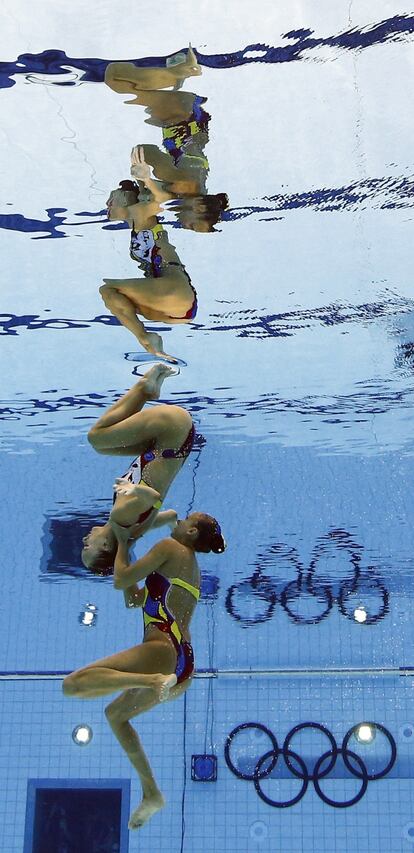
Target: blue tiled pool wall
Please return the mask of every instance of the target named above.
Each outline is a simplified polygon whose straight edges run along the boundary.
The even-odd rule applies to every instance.
[[[311,679],[307,678],[263,679],[253,676],[247,680],[214,679],[209,697],[210,680],[196,679],[184,702],[183,698],[138,720],[137,726],[169,804],[151,828],[151,839],[161,846],[166,835],[171,836],[173,849],[180,850],[182,836],[186,850],[201,844],[210,853],[223,849],[249,851],[257,848],[268,851],[301,850],[300,843],[310,849],[343,850],[352,826],[354,850],[363,853],[373,848],[381,852],[409,850],[407,832],[412,822],[412,688],[410,678],[384,679]],[[139,787],[106,724],[101,701],[76,702],[61,703],[60,682],[34,681],[2,684],[2,772],[7,774],[8,783],[1,796],[3,814],[2,841],[4,851],[21,850],[25,821],[27,779],[132,779],[131,803],[139,798]],[[351,809],[334,808],[322,802],[311,783],[302,800],[293,808],[273,809],[259,798],[252,782],[240,781],[228,770],[223,757],[223,746],[232,729],[241,722],[260,723],[270,728],[281,744],[294,725],[309,721],[320,723],[330,730],[339,745],[350,726],[364,720],[385,720],[396,741],[399,758],[387,778],[369,783],[362,801]],[[361,782],[345,773],[339,759],[337,770],[319,782],[324,794],[339,802],[355,796]],[[217,782],[198,784],[190,780],[191,755],[205,752],[218,754]],[[312,767],[328,746],[327,738],[313,731],[292,741],[292,748]],[[273,799],[294,797],[299,791],[300,781],[284,772],[281,780],[272,777],[263,782],[263,791]],[[267,736],[256,737],[254,731],[237,750],[238,759],[259,757],[271,747]],[[79,720],[92,726],[95,737],[87,748],[80,749],[74,745],[70,733]],[[381,770],[389,760],[389,746],[384,739],[380,744],[371,769]],[[366,760],[371,751],[353,741],[350,748]],[[131,834],[130,850],[138,850],[146,835],[142,840]],[[213,724],[206,716],[214,709]]]

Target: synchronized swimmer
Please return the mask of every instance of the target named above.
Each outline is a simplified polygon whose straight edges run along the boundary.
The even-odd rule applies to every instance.
[[[117,546],[117,541],[112,526],[113,522],[128,528],[133,528],[135,540],[152,528],[171,523],[175,518],[175,513],[171,510],[159,512],[171,484],[188,457],[194,442],[194,426],[191,416],[184,408],[175,405],[161,404],[146,407],[146,403],[158,400],[163,381],[169,376],[174,375],[174,369],[164,364],[160,364],[153,367],[124,395],[102,415],[88,433],[88,439],[96,451],[102,454],[136,457],[125,474],[117,479],[114,485],[114,501],[108,522],[101,526],[94,526],[83,541],[82,560],[85,566],[93,571],[102,573],[113,568]]]
[[[124,591],[126,607],[142,607],[144,620],[144,638],[141,644],[93,663],[64,678],[63,689],[65,695],[83,698],[96,698],[123,689],[122,694],[107,706],[105,713],[115,735],[138,774],[142,787],[142,802],[132,814],[129,823],[131,829],[139,828],[165,804],[138,736],[129,721],[134,717],[154,707],[159,703],[179,697],[191,685],[194,662],[189,625],[200,594],[200,573],[196,557],[196,553],[223,553],[225,545],[218,522],[207,514],[196,512],[174,525],[170,537],[159,542],[144,556],[133,563],[129,563],[129,537],[137,532],[111,521],[112,532],[118,542],[114,568],[114,587]],[[136,584],[143,581],[145,585],[141,588]]]

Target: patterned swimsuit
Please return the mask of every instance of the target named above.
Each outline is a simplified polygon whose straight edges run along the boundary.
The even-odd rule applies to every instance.
[[[177,661],[175,671],[178,683],[185,681],[192,673],[194,669],[194,656],[191,644],[183,638],[182,632],[167,605],[167,598],[172,585],[179,586],[189,591],[198,601],[200,590],[180,578],[170,579],[155,571],[147,576],[144,589],[145,593],[143,608],[144,632],[148,625],[154,625],[161,631],[168,634],[174,645],[177,655]]]

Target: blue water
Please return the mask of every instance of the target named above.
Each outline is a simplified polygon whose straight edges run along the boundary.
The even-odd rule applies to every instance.
[[[110,579],[91,576],[80,563],[79,542],[90,526],[108,517],[113,479],[121,473],[118,459],[94,454],[85,437],[90,425],[152,362],[105,308],[98,291],[103,278],[135,276],[124,223],[108,223],[104,209],[109,190],[128,174],[130,148],[138,142],[160,144],[160,130],[145,123],[142,107],[128,106],[102,83],[105,67],[113,59],[158,66],[192,40],[204,73],[183,86],[206,97],[210,121],[208,189],[229,194],[229,207],[211,235],[184,230],[170,209],[163,220],[197,290],[200,311],[188,325],[147,324],[179,359],[181,373],[164,383],[161,400],[186,406],[196,423],[197,440],[166,501],[181,516],[194,508],[218,517],[228,544],[225,555],[202,555],[202,597],[191,627],[198,673],[185,697],[141,716],[135,721],[168,806],[138,835],[131,833],[120,853],[152,846],[175,853],[253,853],[257,850],[290,853],[401,853],[414,849],[412,553],[414,316],[412,219],[414,174],[410,101],[413,84],[413,16],[392,1],[323,4],[279,9],[266,1],[252,20],[251,4],[230,1],[226,14],[215,0],[196,11],[185,1],[163,8],[155,37],[148,14],[131,26],[137,11],[128,0],[102,4],[94,16],[76,0],[57,11],[41,0],[29,14],[20,2],[7,0],[0,82],[4,118],[0,234],[5,262],[0,309],[2,360],[1,418],[3,555],[1,689],[2,775],[7,781],[0,799],[2,851],[33,853],[28,833],[28,780],[59,780],[67,786],[124,779],[124,810],[137,806],[141,788],[104,718],[105,700],[67,699],[60,694],[63,674],[140,640],[140,614],[127,612]],[[360,722],[375,722],[373,743],[361,743],[350,732],[348,747],[358,757],[345,761],[344,736]],[[201,783],[194,779],[195,756],[215,755],[217,780]],[[281,750],[275,765],[262,761],[265,779],[242,779],[274,745]],[[82,722],[92,727],[94,740],[82,750],[73,743],[71,730]],[[135,548],[138,555],[161,537],[155,531]],[[339,750],[334,767],[322,757],[333,745]],[[255,724],[231,736],[241,723]]]

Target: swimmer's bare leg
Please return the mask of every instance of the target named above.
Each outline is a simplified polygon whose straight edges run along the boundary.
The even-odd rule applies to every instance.
[[[106,447],[123,446],[128,446],[132,443],[146,440],[149,436],[153,438],[157,433],[158,408],[150,408],[143,413],[142,409],[147,401],[159,399],[162,382],[169,376],[174,374],[174,370],[167,365],[159,364],[149,369],[139,381],[101,416],[92,427],[88,434],[88,439],[95,449],[99,450]],[[120,434],[120,429],[125,426],[128,432]]]
[[[65,677],[63,684],[63,691],[66,696],[74,696],[78,698],[95,698],[113,693],[122,689],[126,690],[136,688],[150,689],[154,694],[158,702],[167,701],[170,692],[177,682],[175,674],[135,672],[126,672],[97,662],[97,663],[76,671]],[[122,656],[121,652],[118,657]]]
[[[147,352],[164,358],[172,363],[176,363],[176,359],[172,356],[165,353],[163,349],[163,342],[161,336],[156,333],[148,332],[142,322],[137,318],[137,306],[125,295],[119,292],[119,290],[109,284],[105,284],[99,289],[105,305],[109,310],[120,322],[125,327],[132,333]]]
[[[132,812],[129,823],[129,829],[139,829],[158,811],[165,806],[165,800],[155,780],[153,772],[136,731],[129,722],[134,717],[156,706],[158,702],[155,696],[149,695],[150,691],[131,690],[122,694],[106,708],[105,713],[114,734],[138,775],[141,781],[143,796],[140,805]],[[185,682],[176,686],[170,691],[168,699],[171,700],[180,696],[189,687],[190,679]]]
[[[132,93],[147,90],[155,90],[168,88],[174,86],[175,89],[180,88],[184,80],[190,76],[198,76],[203,72],[193,50],[190,46],[183,60],[181,53],[168,58],[166,66],[162,67],[139,67],[130,62],[114,62],[107,65],[105,72],[105,84],[118,93]]]
[[[195,96],[192,92],[188,92],[166,91],[162,90],[140,90],[132,100],[125,102],[128,104],[133,104],[146,107],[150,115],[152,120],[160,122],[162,124],[167,122],[172,124],[187,120],[192,112]]]
[[[138,92],[148,87],[148,81],[143,82],[140,69],[132,63],[120,61],[107,64],[105,72],[104,81],[110,88],[118,93],[124,94]]]
[[[124,690],[136,688],[143,688],[150,691],[159,702],[167,700],[170,691],[176,684],[177,678],[174,672],[176,661],[176,653],[172,644],[168,642],[158,640],[154,640],[150,643],[142,643],[136,646],[98,660],[69,674],[63,681],[63,691],[65,695],[80,698],[92,698]]]

